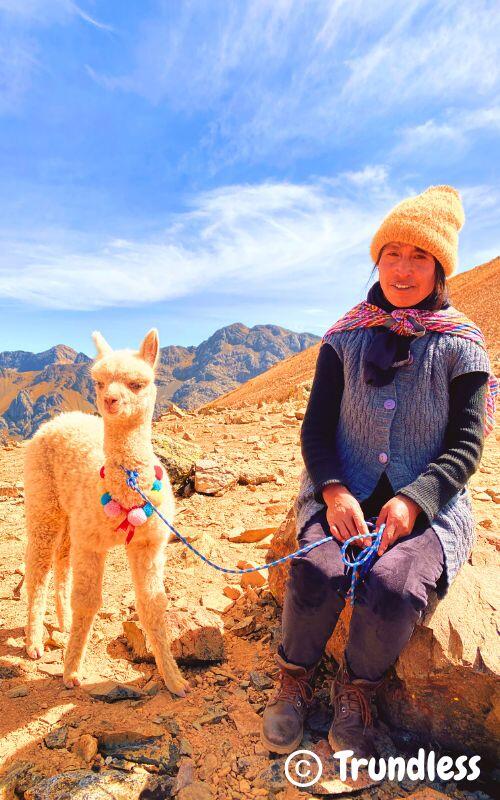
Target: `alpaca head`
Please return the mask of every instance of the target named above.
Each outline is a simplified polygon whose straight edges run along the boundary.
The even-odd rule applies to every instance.
[[[91,370],[91,376],[95,384],[97,408],[108,425],[135,425],[152,419],[156,397],[156,387],[154,381],[155,370],[159,355],[159,339],[157,329],[152,329],[145,337],[137,351],[126,349],[113,351],[100,332],[93,332],[92,337],[97,349],[97,355]]]

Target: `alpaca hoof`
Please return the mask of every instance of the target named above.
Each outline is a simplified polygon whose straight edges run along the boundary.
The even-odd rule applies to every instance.
[[[26,651],[29,658],[34,660],[39,659],[43,655],[44,649],[43,644],[39,645],[26,645]]]
[[[65,687],[69,689],[80,687],[81,683],[80,679],[76,673],[71,673],[63,677],[63,682]]]
[[[191,688],[187,680],[181,677],[173,681],[169,681],[167,684],[167,688],[174,694],[180,697],[185,697],[187,693],[191,692]]]

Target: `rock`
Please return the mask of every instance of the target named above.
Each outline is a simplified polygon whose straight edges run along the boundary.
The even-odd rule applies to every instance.
[[[62,726],[50,732],[44,737],[44,743],[48,749],[60,749],[65,748],[68,734],[68,726]]]
[[[9,679],[22,676],[23,675],[23,671],[19,664],[12,664],[0,663],[0,680]]]
[[[241,596],[242,592],[239,588],[235,586],[228,585],[223,588],[223,594],[227,597],[233,600],[237,600]]]
[[[254,671],[250,671],[249,676],[251,682],[256,689],[261,690],[272,688],[274,684],[273,680],[266,674],[261,672]]]
[[[257,486],[266,483],[270,483],[275,482],[276,478],[275,474],[269,473],[258,473],[242,472],[239,477],[239,482],[241,485],[252,486]]]
[[[398,724],[437,741],[447,749],[459,751],[465,747],[480,755],[497,757],[495,741],[500,719],[500,699],[498,691],[499,661],[495,616],[499,605],[497,568],[489,566],[473,566],[465,564],[452,584],[446,598],[427,614],[421,624],[417,625],[414,635],[396,663],[396,680],[387,685],[382,701],[387,712],[386,721],[390,724]]]
[[[45,663],[41,661],[37,661],[37,671],[48,675],[52,677],[61,677],[63,674],[63,667],[62,663]]]
[[[213,707],[213,709],[204,714],[197,718],[194,724],[199,730],[202,725],[215,723],[219,722],[227,716],[227,712],[225,708],[221,707]]]
[[[64,633],[55,629],[50,633],[47,643],[50,647],[58,648],[62,650],[65,648],[68,643],[69,635],[68,633]]]
[[[244,636],[252,632],[255,628],[255,618],[252,616],[245,616],[235,624],[232,627],[230,632],[238,636]]]
[[[157,734],[147,735],[131,730],[116,730],[114,731],[104,731],[96,733],[99,751],[104,757],[111,756],[130,759],[130,755],[131,751],[145,751],[148,745],[155,744],[162,739],[162,734]]]
[[[206,780],[210,778],[214,772],[216,772],[220,766],[220,761],[218,757],[214,753],[208,752],[204,757],[201,766],[199,770],[199,776],[202,780]]]
[[[101,684],[93,687],[85,686],[83,687],[93,699],[108,703],[112,703],[124,700],[135,700],[147,697],[144,693],[130,686],[112,681],[106,681]]]
[[[178,736],[180,730],[179,725],[175,719],[171,716],[167,715],[160,715],[153,718],[152,722],[156,724],[160,724],[164,725],[165,729],[174,737]]]
[[[98,749],[98,740],[93,736],[89,734],[83,734],[75,743],[73,747],[73,752],[87,763],[91,762],[97,753]]]
[[[195,776],[195,765],[193,760],[189,758],[184,758],[180,761],[179,770],[175,779],[173,790],[174,795],[179,793],[180,791],[193,783]]]
[[[153,432],[153,448],[155,453],[166,469],[172,484],[178,490],[185,485],[190,478],[193,472],[195,463],[201,458],[202,452],[198,446],[184,440],[174,438],[165,434]]]
[[[25,761],[15,761],[7,770],[4,774],[0,776],[0,796],[1,800],[16,800],[20,797],[24,797],[25,792],[43,778],[45,777],[34,763]]]
[[[284,503],[277,503],[269,505],[265,509],[265,514],[269,516],[275,516],[287,513],[287,505]]]
[[[263,574],[263,571],[257,571],[255,572],[251,572],[245,573],[241,575],[240,584],[243,587],[261,587],[265,585],[266,579]],[[249,564],[249,566],[255,566],[250,564]]]
[[[223,632],[224,625],[220,617],[217,613],[201,607],[197,607],[186,612],[176,611],[169,611],[168,622],[170,629],[172,654],[177,660],[189,663],[201,661],[221,661],[225,655]],[[128,646],[131,648],[134,660],[141,661],[155,661],[146,636],[139,621],[130,619],[123,622],[123,627]]]
[[[188,416],[188,412],[184,410],[172,402],[166,404],[165,409],[163,413],[170,414],[175,416],[179,418],[183,418]]]
[[[180,790],[177,796],[178,800],[212,800],[213,795],[209,786],[201,781],[195,781],[188,786]]]
[[[276,526],[269,527],[268,525],[264,527],[246,529],[240,533],[232,536],[228,536],[228,540],[231,542],[237,542],[252,543],[260,541],[271,535],[275,534],[277,530]]]
[[[216,496],[220,496],[237,484],[239,476],[232,470],[228,467],[212,459],[204,459],[197,461],[195,466],[194,483],[195,491],[199,493]]]
[[[55,650],[48,650],[44,652],[40,659],[38,663],[47,664],[61,664],[63,655],[61,650],[57,649]]]
[[[500,503],[500,485],[494,485],[496,486],[486,488],[485,491],[493,500],[496,504]]]
[[[188,740],[184,738],[179,738],[179,749],[180,755],[191,756],[193,752],[192,746]]]
[[[209,610],[222,614],[224,614],[232,608],[234,604],[234,601],[226,597],[226,596],[215,591],[209,591],[202,596],[203,606]]]
[[[9,698],[13,699],[23,697],[28,695],[29,691],[28,687],[24,685],[20,685],[12,688],[6,691],[5,693]]]
[[[133,619],[128,619],[123,621],[123,630],[126,640],[127,645],[132,652],[133,660],[139,662],[154,662],[154,657],[152,652],[149,648],[148,644],[146,640],[146,635],[140,623]]]
[[[0,500],[4,499],[17,498],[23,496],[24,486],[20,483],[13,483],[2,481],[0,481]]]
[[[73,800],[134,800],[139,800],[142,792],[149,784],[151,775],[143,774],[128,774],[115,770],[104,770],[98,773],[83,769],[64,773],[43,779],[25,793],[25,800],[64,800],[69,797]]]
[[[425,616],[416,626],[412,637],[395,664],[393,680],[387,680],[379,692],[379,715],[390,725],[409,730],[418,737],[435,741],[445,749],[464,753],[464,747],[486,758],[497,758],[495,744],[500,718],[500,696],[498,690],[498,677],[500,672],[495,615],[500,605],[497,568],[488,564],[475,566],[464,564],[445,598],[439,602],[431,601]],[[267,563],[297,549],[293,508],[274,536],[266,559]],[[341,658],[346,643],[352,609],[347,603],[325,650],[337,660]],[[269,588],[278,603],[282,604],[290,560],[269,570]]]
[[[236,708],[230,712],[230,717],[233,721],[240,736],[258,735],[260,732],[262,721],[258,714],[247,704],[242,707]]]

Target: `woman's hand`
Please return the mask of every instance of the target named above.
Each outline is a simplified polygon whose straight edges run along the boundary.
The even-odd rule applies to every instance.
[[[385,524],[378,552],[379,557],[399,539],[410,533],[414,527],[415,521],[422,509],[415,501],[403,495],[397,495],[384,504],[380,512],[376,523],[375,530],[378,531],[381,525]]]
[[[326,515],[332,536],[340,542],[343,542],[355,535],[369,533],[360,504],[343,484],[329,484],[323,490],[322,494],[327,507]],[[361,547],[371,543],[372,539],[368,538],[352,543]]]

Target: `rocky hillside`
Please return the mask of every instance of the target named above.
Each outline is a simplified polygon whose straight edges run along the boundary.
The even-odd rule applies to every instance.
[[[308,333],[296,333],[274,325],[259,325],[252,328],[236,323],[219,330],[198,346],[184,347],[173,345],[162,348],[160,364],[157,374],[158,396],[156,415],[161,415],[171,401],[187,409],[192,409],[229,391],[266,370],[279,361],[312,345],[318,338]],[[91,358],[64,345],[57,345],[49,350],[39,353],[12,351],[0,353],[0,433],[16,438],[27,438],[33,434],[42,422],[62,411],[75,409],[90,412],[95,411],[95,397],[88,371]]]
[[[343,783],[336,770],[326,738],[332,715],[328,692],[345,637],[347,606],[321,664],[302,746],[320,756],[325,767],[320,781],[303,792],[285,780],[285,756],[270,756],[258,740],[263,710],[277,682],[275,654],[280,641],[285,565],[244,575],[215,571],[177,540],[169,545],[165,581],[173,653],[192,689],[185,698],[173,697],[163,685],[138,620],[125,546],[114,547],[108,555],[103,586],[103,605],[93,625],[81,688],[65,690],[61,680],[63,649],[68,637],[56,629],[53,589],[49,593],[44,656],[38,661],[28,660],[24,648],[26,601],[23,579],[26,537],[23,501],[22,464],[26,443],[18,441],[0,449],[0,708],[0,796],[10,800],[95,800],[106,798],[134,800],[312,800],[316,797],[351,797],[362,800],[492,800],[495,796],[493,762],[486,761],[498,738],[498,651],[495,618],[499,604],[497,591],[500,541],[500,430],[487,439],[482,462],[470,485],[477,526],[477,544],[452,591],[433,613],[421,620],[380,695],[376,725],[377,745],[386,756],[416,755],[420,747],[444,754],[481,754],[481,780],[384,780],[368,787],[364,778]],[[231,570],[262,564],[289,551],[294,538],[291,510],[302,465],[299,434],[308,394],[304,386],[285,403],[265,402],[244,409],[186,413],[174,408],[154,425],[153,444],[177,489],[175,525],[204,556]]]

